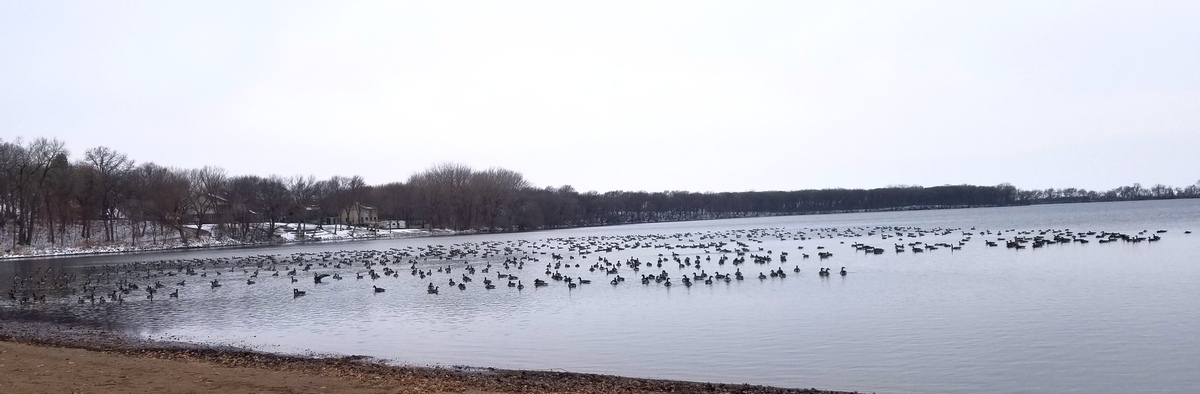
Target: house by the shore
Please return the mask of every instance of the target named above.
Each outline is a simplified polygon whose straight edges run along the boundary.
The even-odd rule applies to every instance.
[[[376,227],[379,223],[378,213],[376,207],[367,206],[357,202],[340,210],[339,215],[326,218],[327,224],[335,224]]]

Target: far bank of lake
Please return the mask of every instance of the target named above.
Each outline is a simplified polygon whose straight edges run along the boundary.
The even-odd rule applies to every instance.
[[[51,297],[44,303],[3,303],[2,308],[94,322],[149,338],[241,346],[279,353],[361,354],[406,364],[467,365],[517,369],[550,369],[640,377],[889,392],[1181,392],[1200,385],[1192,368],[1200,363],[1200,311],[1195,306],[1200,269],[1200,236],[1186,233],[1200,222],[1200,200],[1153,201],[797,216],[646,224],[547,231],[168,253],[14,261],[0,266],[0,275],[36,278],[46,273],[91,274],[104,293],[125,283],[166,285],[152,301],[141,288],[126,295],[123,303],[94,304],[68,292],[38,291]],[[509,277],[516,274],[525,288],[508,287]],[[1026,239],[1025,248],[1007,248],[1006,242]],[[820,268],[832,268],[833,276],[819,275]],[[485,278],[497,284],[486,290]],[[609,284],[618,275],[627,281]]]

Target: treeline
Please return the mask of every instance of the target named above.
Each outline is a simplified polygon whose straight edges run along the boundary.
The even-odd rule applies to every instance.
[[[247,241],[269,240],[279,222],[338,223],[352,210],[374,209],[379,219],[395,219],[455,230],[514,231],[596,225],[831,212],[994,206],[1065,202],[1108,201],[1200,197],[1200,183],[1182,188],[1161,185],[1145,188],[1137,184],[1100,192],[1078,189],[1021,190],[1007,184],[992,186],[954,185],[931,187],[905,186],[870,189],[838,189],[721,193],[620,191],[579,193],[570,186],[535,188],[518,172],[496,168],[478,171],[461,164],[439,164],[409,177],[407,181],[371,186],[358,176],[335,176],[321,181],[312,176],[234,176],[217,167],[183,169],[136,162],[123,154],[103,146],[86,150],[81,160],[72,161],[62,141],[40,138],[27,143],[0,141],[0,230],[14,246],[39,244],[70,245],[85,242],[157,242],[160,238],[197,239],[210,227],[221,236]]]

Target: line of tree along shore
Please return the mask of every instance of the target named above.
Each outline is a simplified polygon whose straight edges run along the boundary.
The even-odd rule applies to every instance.
[[[188,169],[166,167],[151,163],[137,163],[128,156],[103,146],[86,150],[81,160],[72,161],[63,141],[41,138],[29,142],[0,140],[0,233],[11,246],[96,244],[108,242],[157,242],[161,236],[182,240],[202,237],[201,228],[217,229],[221,236],[249,242],[270,240],[279,223],[320,223],[330,217],[341,217],[349,209],[372,209],[379,220],[393,219],[453,230],[509,231],[650,222],[838,212],[1022,205],[1048,203],[1200,198],[1200,182],[1184,187],[1130,185],[1102,192],[1074,188],[1024,191],[1006,183],[994,186],[952,185],[931,187],[903,186],[869,189],[844,189],[703,193],[680,191],[648,192],[641,191],[579,192],[569,186],[536,188],[518,172],[497,168],[478,170],[459,164],[440,164],[410,176],[407,181],[368,186],[360,176],[336,176],[318,181],[314,176],[230,175],[218,166]]]

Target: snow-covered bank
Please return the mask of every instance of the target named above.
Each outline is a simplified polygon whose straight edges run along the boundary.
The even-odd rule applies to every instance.
[[[318,227],[314,225],[282,224],[277,227],[272,241],[264,242],[255,242],[241,241],[226,237],[215,237],[208,235],[213,233],[213,225],[205,225],[199,238],[190,237],[182,241],[177,238],[161,240],[154,242],[140,242],[86,243],[70,246],[39,245],[27,246],[19,246],[0,252],[0,260],[10,259],[129,253],[190,249],[225,247],[243,247],[308,242],[328,242],[449,235],[459,234],[460,232],[438,229],[373,229],[343,225]],[[194,234],[194,226],[187,231],[189,235]]]

